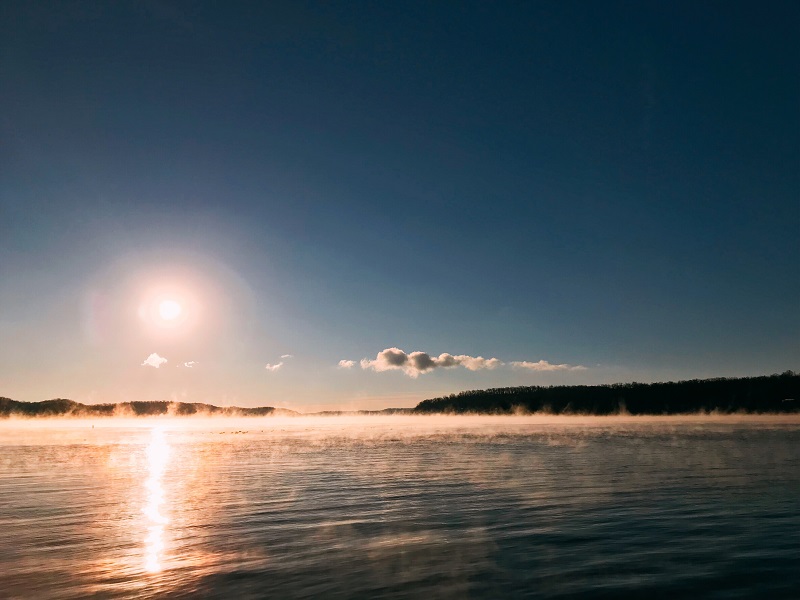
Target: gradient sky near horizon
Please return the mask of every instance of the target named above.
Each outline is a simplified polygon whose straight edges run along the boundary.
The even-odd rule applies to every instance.
[[[499,386],[646,381],[765,374],[800,368],[800,2],[69,2],[7,1],[0,10],[0,394],[30,401],[62,396],[85,402],[173,399],[245,406],[278,405],[296,409],[407,406],[434,395]],[[156,312],[165,297],[181,304],[181,317],[167,323]]]

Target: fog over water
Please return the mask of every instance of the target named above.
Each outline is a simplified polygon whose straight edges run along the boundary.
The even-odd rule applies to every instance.
[[[800,515],[796,507],[800,491],[800,416],[560,417],[534,415],[509,417],[370,416],[266,418],[11,419],[0,423],[0,529],[9,543],[0,544],[0,595],[10,598],[196,598],[362,598],[629,597],[792,598],[800,585]]]

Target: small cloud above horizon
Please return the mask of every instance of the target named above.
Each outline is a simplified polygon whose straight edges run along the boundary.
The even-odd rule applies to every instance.
[[[159,368],[163,364],[169,361],[165,358],[160,356],[156,353],[151,353],[143,362],[140,366],[149,366],[155,368]]]
[[[183,366],[189,368],[193,368],[197,363],[198,365],[197,361],[189,361],[183,363]]]
[[[271,364],[267,363],[265,366],[265,369],[271,372],[274,372],[278,370],[282,367],[284,363],[280,362],[275,364]]]
[[[294,358],[294,355],[290,354],[285,354],[280,356],[281,359],[287,359]]]
[[[354,367],[356,363],[352,360],[340,360],[338,364],[338,368],[345,369],[350,369]]]

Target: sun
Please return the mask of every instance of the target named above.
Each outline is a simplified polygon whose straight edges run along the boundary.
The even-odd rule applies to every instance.
[[[161,281],[151,279],[143,289],[138,306],[138,316],[147,333],[159,337],[167,337],[176,339],[193,333],[202,323],[204,312],[197,290],[192,288],[185,282],[176,277],[169,278],[162,276]]]
[[[160,302],[158,308],[159,316],[166,321],[172,321],[178,318],[182,312],[182,307],[176,300],[167,299]]]

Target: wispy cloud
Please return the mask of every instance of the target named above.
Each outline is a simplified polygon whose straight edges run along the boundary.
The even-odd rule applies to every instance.
[[[282,362],[278,362],[280,363],[273,364],[269,364],[269,363],[265,365],[265,369],[271,372],[274,372],[278,370],[282,367],[284,363]]]
[[[392,370],[401,370],[407,375],[413,378],[438,368],[452,368],[460,366],[472,371],[485,369],[490,370],[502,365],[504,363],[496,358],[473,357],[466,355],[453,355],[449,353],[442,353],[437,357],[421,351],[408,353],[396,347],[392,347],[379,352],[374,360],[364,359],[360,361],[361,368],[382,372]],[[343,368],[350,368],[354,365],[354,361],[341,360],[338,365]]]
[[[198,361],[189,361],[183,363],[183,366],[188,368],[192,368],[199,363],[196,362]]]
[[[510,363],[513,367],[526,369],[536,371],[569,371],[586,370],[586,367],[580,365],[558,364],[552,364],[545,360],[540,360],[536,362],[528,361],[514,361]]]
[[[338,367],[344,369],[350,369],[354,367],[356,363],[352,360],[340,360],[338,364]]]
[[[290,354],[285,354],[280,356],[281,359],[289,359],[294,357],[294,355]]]
[[[166,358],[160,356],[156,353],[151,353],[141,364],[141,366],[148,366],[158,368],[163,364],[168,362]]]

